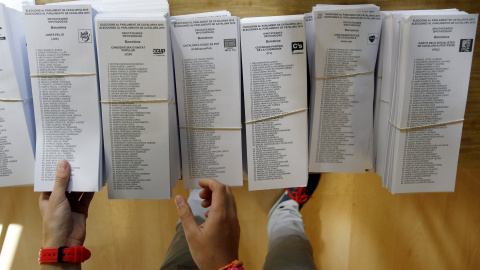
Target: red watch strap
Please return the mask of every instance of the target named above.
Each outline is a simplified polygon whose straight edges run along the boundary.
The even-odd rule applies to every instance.
[[[73,247],[63,247],[48,249],[40,249],[39,256],[39,264],[48,263],[81,263],[85,261],[90,258],[91,254],[89,250],[82,246],[75,246]]]

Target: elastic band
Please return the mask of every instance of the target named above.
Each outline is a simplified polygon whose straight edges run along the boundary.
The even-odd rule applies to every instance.
[[[20,102],[32,99],[33,98],[28,98],[24,99],[0,99],[0,102]]]
[[[137,100],[119,101],[100,101],[100,103],[105,104],[126,104],[143,103],[156,103],[165,102],[169,102],[169,99],[160,99],[156,100]]]
[[[270,117],[254,120],[246,122],[244,123],[246,124],[250,124],[255,123],[272,119],[279,118],[295,114],[303,112],[308,110],[309,109],[305,108],[303,109],[302,109],[290,112],[283,114]]]
[[[463,119],[460,120],[442,123],[427,125],[423,126],[413,127],[401,128],[397,126],[390,120],[389,119],[390,124],[402,132],[406,132],[424,129],[450,125],[453,124],[461,123],[465,120]]]
[[[324,80],[338,78],[346,77],[350,77],[354,76],[367,74],[374,73],[374,71],[366,71],[368,72],[363,72],[350,74],[340,75],[332,76],[328,77],[316,78],[316,80]]]
[[[35,75],[31,75],[29,76],[33,78],[40,77],[76,77],[91,76],[95,76],[98,74],[96,73],[90,73],[86,74],[45,74]]]
[[[189,129],[206,130],[240,130],[243,128],[239,127],[223,127],[225,128],[217,127],[201,127],[185,126],[181,126],[178,128],[183,129]]]

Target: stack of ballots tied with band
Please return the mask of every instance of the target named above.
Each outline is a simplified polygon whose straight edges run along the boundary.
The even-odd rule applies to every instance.
[[[382,175],[384,185],[393,193],[430,192],[454,191],[459,150],[464,117],[478,16],[454,10],[444,11],[419,11],[387,12],[385,27],[385,42],[382,78],[381,103],[389,104],[388,119],[384,110],[379,112],[384,115],[382,121],[386,129],[387,137],[382,140],[383,144],[377,146],[377,169]],[[384,128],[378,130],[380,138],[385,135]]]
[[[0,186],[13,186],[33,184],[34,174],[35,130],[32,97],[30,82],[23,20],[21,10],[21,6],[14,2],[8,2],[8,6],[0,3]]]

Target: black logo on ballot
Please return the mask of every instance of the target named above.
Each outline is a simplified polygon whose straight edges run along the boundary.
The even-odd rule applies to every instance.
[[[79,43],[90,43],[92,42],[92,38],[91,31],[90,29],[79,29],[78,32],[78,39]]]
[[[153,49],[153,55],[157,55],[164,56],[166,50],[164,49]]]
[[[292,54],[303,54],[304,45],[303,42],[292,42]]]
[[[233,39],[224,39],[224,47],[225,51],[236,51],[237,49],[236,50],[237,44],[236,45],[236,40],[235,38]]]
[[[370,45],[378,45],[379,35],[380,34],[374,33],[369,33],[368,35],[368,39],[367,44]]]
[[[472,52],[473,44],[473,39],[461,39],[460,41],[460,45],[459,52]]]

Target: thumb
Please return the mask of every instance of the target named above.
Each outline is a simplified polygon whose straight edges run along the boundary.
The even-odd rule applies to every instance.
[[[188,203],[187,202],[182,196],[178,195],[177,197],[176,195],[175,201],[177,208],[178,215],[183,225],[183,226],[187,239],[199,229],[191,209]]]
[[[56,176],[51,198],[52,199],[58,202],[61,202],[65,197],[65,192],[67,188],[70,174],[70,167],[68,161],[64,159],[63,159],[58,162],[56,172]]]

